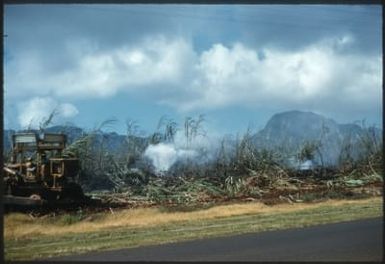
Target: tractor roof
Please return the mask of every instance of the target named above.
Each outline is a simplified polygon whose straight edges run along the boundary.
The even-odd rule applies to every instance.
[[[54,133],[45,133],[39,134],[36,132],[25,132],[21,133],[13,134],[13,146],[14,150],[59,150],[65,148],[66,140],[66,135],[62,134]]]

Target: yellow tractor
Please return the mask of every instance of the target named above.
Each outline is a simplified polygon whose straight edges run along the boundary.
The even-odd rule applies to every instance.
[[[17,133],[12,136],[12,150],[10,162],[4,164],[4,195],[3,200],[5,205],[28,205],[64,203],[75,203],[84,201],[86,197],[84,196],[81,186],[75,182],[80,167],[78,158],[64,156],[63,151],[66,146],[66,135],[62,134],[29,132],[27,133]]]

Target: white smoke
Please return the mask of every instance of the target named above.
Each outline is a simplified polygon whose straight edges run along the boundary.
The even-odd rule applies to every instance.
[[[191,141],[187,142],[183,132],[179,130],[176,134],[172,143],[161,143],[154,145],[149,145],[144,153],[144,157],[149,158],[155,168],[155,172],[159,175],[167,171],[177,162],[193,162],[199,164],[206,162],[213,158],[213,156],[218,145],[218,139],[214,137],[209,138],[208,136],[199,135],[193,138]]]
[[[185,149],[177,149],[174,145],[170,144],[160,143],[156,145],[149,145],[145,151],[144,156],[149,158],[154,166],[157,173],[168,171],[171,166],[178,160],[184,160],[193,159],[199,154],[195,150]]]

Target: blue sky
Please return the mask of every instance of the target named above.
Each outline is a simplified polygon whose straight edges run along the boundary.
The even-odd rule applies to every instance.
[[[117,118],[114,128],[118,133],[124,133],[126,119],[136,119],[142,130],[150,133],[155,130],[160,117],[165,115],[182,125],[184,117],[205,114],[207,131],[219,134],[242,132],[249,126],[256,130],[261,129],[273,114],[294,109],[319,113],[343,123],[366,119],[368,124],[382,125],[382,60],[381,6],[303,5],[78,5],[6,5],[3,29],[7,35],[4,41],[5,91],[4,112],[5,128],[21,128],[41,122],[52,110],[57,109],[54,124],[71,123],[89,130],[109,118]]]

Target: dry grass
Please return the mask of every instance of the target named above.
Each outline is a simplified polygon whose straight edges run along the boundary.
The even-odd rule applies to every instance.
[[[382,196],[373,198],[358,200],[330,200],[319,203],[308,203],[282,204],[271,206],[266,205],[259,202],[254,202],[239,204],[223,205],[201,210],[189,212],[165,212],[158,208],[152,208],[130,209],[118,211],[113,214],[112,213],[95,215],[93,220],[89,218],[70,225],[61,225],[51,219],[33,218],[27,215],[18,213],[13,213],[5,216],[4,221],[4,239],[12,239],[27,238],[36,235],[62,235],[70,233],[80,233],[100,231],[113,228],[128,227],[153,227],[158,225],[167,224],[174,222],[189,221],[196,221],[233,216],[251,214],[272,214],[290,212],[316,208],[322,206],[337,206],[353,204],[376,203],[382,203]]]
[[[91,223],[88,214],[88,220],[81,220],[76,216],[66,214],[53,218],[31,218],[27,215],[18,214],[8,215],[5,230],[7,236],[4,241],[5,260],[28,260],[48,258],[54,256],[78,254],[85,252],[136,247],[205,238],[292,228],[300,228],[308,226],[377,217],[383,216],[381,197],[362,200],[338,201],[329,201],[316,204],[300,204],[268,206],[258,203],[224,205],[193,212],[164,212],[162,208],[126,210],[118,212],[92,215],[94,219]]]

